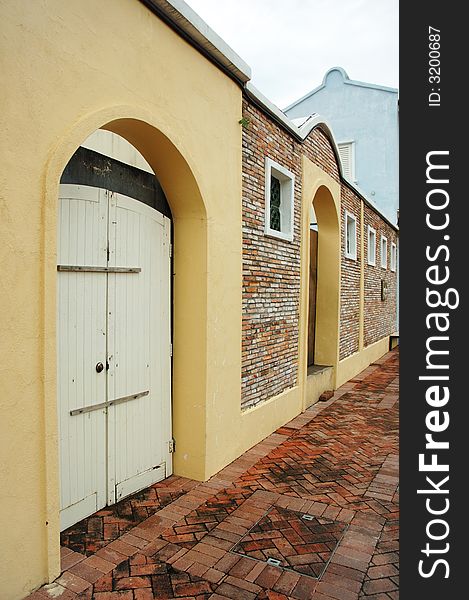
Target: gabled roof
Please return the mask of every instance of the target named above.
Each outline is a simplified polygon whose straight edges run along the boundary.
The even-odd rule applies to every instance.
[[[344,85],[348,85],[371,89],[396,94],[398,94],[398,89],[375,84],[368,83],[355,80],[351,80],[345,70],[341,67],[336,66],[328,70],[325,75],[321,84],[285,108],[284,111],[288,111],[326,87],[327,85],[327,79],[332,72],[339,72],[342,77]]]

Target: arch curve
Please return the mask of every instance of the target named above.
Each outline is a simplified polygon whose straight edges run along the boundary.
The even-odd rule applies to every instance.
[[[315,359],[316,364],[335,366],[338,362],[339,320],[340,260],[340,213],[337,209],[331,190],[322,183],[314,194],[312,201],[318,224],[318,268],[317,291]]]
[[[173,435],[179,440],[189,440],[194,463],[190,467],[194,476],[204,480],[203,463],[199,458],[205,455],[205,436],[207,368],[207,300],[208,296],[207,261],[207,208],[187,153],[162,130],[145,111],[134,107],[118,106],[104,109],[87,116],[73,126],[52,150],[46,166],[43,240],[44,256],[44,344],[43,361],[44,383],[44,409],[46,433],[45,455],[48,472],[47,498],[45,504],[46,517],[50,525],[48,541],[49,573],[56,574],[59,568],[55,534],[59,529],[59,484],[58,463],[56,365],[56,283],[57,227],[59,184],[63,170],[78,147],[96,129],[102,128],[120,135],[140,151],[157,175],[172,211],[174,232],[173,275],[173,354],[172,391]],[[175,459],[176,473],[179,468]]]
[[[318,227],[318,251],[315,344],[315,364],[333,367],[332,383],[335,388],[339,358],[340,290],[340,254],[341,250],[340,221],[340,184],[305,157],[303,158],[302,219],[301,261],[300,349],[299,372],[298,380],[303,391],[303,409],[316,400],[307,397],[307,377],[309,282],[310,257],[309,240],[309,221],[311,205],[316,213]]]

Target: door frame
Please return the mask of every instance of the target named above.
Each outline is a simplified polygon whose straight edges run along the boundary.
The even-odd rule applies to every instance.
[[[300,298],[298,382],[301,389],[303,411],[308,407],[307,391],[309,279],[310,244],[309,236],[311,205],[313,205],[317,220],[318,232],[318,265],[315,344],[315,360],[318,364],[333,366],[333,385],[335,389],[339,359],[341,245],[340,215],[341,211],[341,184],[326,173],[306,157],[302,156],[302,185],[301,240],[301,291]]]

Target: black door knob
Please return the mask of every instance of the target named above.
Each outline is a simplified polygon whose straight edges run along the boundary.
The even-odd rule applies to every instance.
[[[104,367],[103,363],[102,362],[98,362],[95,367],[97,372],[99,373],[103,371]]]

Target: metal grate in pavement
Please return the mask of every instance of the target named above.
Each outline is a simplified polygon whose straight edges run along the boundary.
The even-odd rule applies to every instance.
[[[347,524],[279,507],[275,505],[260,519],[255,524],[230,551],[238,554],[288,570],[319,579],[323,573],[335,550],[347,528]]]

